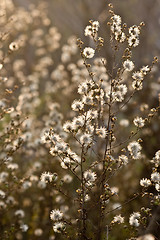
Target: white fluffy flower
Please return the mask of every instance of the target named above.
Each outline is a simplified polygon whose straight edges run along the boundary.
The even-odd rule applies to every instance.
[[[87,185],[90,186],[93,184],[97,177],[95,172],[90,171],[92,170],[88,170],[84,172],[84,178],[86,182]]]
[[[160,150],[155,153],[155,158],[154,156],[153,160],[150,161],[156,165],[154,166],[158,167],[160,164]]]
[[[63,128],[65,132],[71,132],[73,130],[73,126],[72,122],[68,121],[67,121],[63,124]]]
[[[143,117],[138,117],[138,115],[133,121],[134,125],[139,128],[140,128],[144,127],[145,121],[145,120],[141,118]]]
[[[106,137],[107,133],[106,128],[105,127],[101,127],[97,129],[96,128],[96,132],[99,137],[104,138]]]
[[[95,51],[94,49],[90,47],[86,47],[85,49],[84,47],[83,54],[86,58],[90,58],[89,59],[94,57]]]
[[[142,90],[143,86],[142,80],[136,80],[132,82],[132,86],[134,90],[139,90],[137,91]]]
[[[68,169],[69,166],[70,168],[71,161],[69,157],[67,157],[62,160],[64,161],[61,161],[61,167],[64,169]]]
[[[138,227],[140,225],[139,221],[138,221],[140,217],[140,213],[138,212],[134,212],[134,213],[130,215],[129,222],[131,226]]]
[[[124,223],[124,217],[120,216],[122,215],[117,215],[115,216],[114,217],[114,218],[112,222],[120,224]]]
[[[93,21],[92,23],[92,27],[96,29],[97,31],[100,26],[99,21]]]
[[[72,106],[71,106],[74,111],[79,111],[83,109],[84,105],[82,101],[78,100],[74,100],[72,104]]]
[[[144,76],[143,76],[142,72],[136,71],[138,72],[134,72],[132,75],[132,77],[134,80],[141,81],[142,81]]]
[[[90,134],[84,133],[86,134],[83,134],[80,138],[81,145],[82,144],[87,145],[91,144],[92,140],[92,135]]]
[[[140,152],[142,148],[140,144],[138,142],[134,141],[130,143],[129,143],[128,147],[127,147],[130,153],[133,158],[133,159],[137,159],[140,158],[141,154]]]
[[[143,187],[147,187],[151,185],[151,181],[149,179],[145,178],[144,178],[140,180],[140,185]]]
[[[137,36],[137,38],[140,33],[140,31],[139,27],[138,27],[135,25],[133,25],[133,26],[129,28],[129,32],[131,36]]]
[[[135,47],[139,45],[139,40],[136,36],[132,35],[128,38],[128,43],[130,47]]]
[[[147,64],[147,66],[144,66],[139,70],[142,71],[145,76],[150,70],[150,68]]]
[[[50,215],[50,219],[54,221],[58,221],[62,220],[63,216],[63,214],[59,209],[55,209],[51,211]]]
[[[116,15],[114,14],[111,19],[112,20],[114,24],[119,25],[120,25],[122,21],[120,16],[118,15]]]
[[[53,174],[49,172],[44,172],[43,174],[42,172],[40,179],[42,182],[46,182],[46,183],[54,181],[57,179],[57,175],[55,174]]]
[[[74,125],[72,125],[73,129],[76,129],[83,126],[85,122],[85,120],[84,116],[80,116],[73,118],[72,124]]]
[[[92,27],[93,26],[90,25],[86,26],[86,27],[84,31],[84,35],[87,36],[91,36],[93,34]]]
[[[156,183],[155,185],[155,189],[159,192],[160,192],[160,183]]]
[[[125,155],[120,155],[118,160],[119,160],[120,163],[126,165],[128,164],[128,157]]]
[[[134,63],[131,61],[127,59],[123,64],[123,66],[125,70],[130,72],[131,71],[134,69]]]
[[[151,174],[151,179],[152,181],[158,183],[156,182],[160,182],[160,174],[157,172],[155,172]]]
[[[23,210],[21,209],[15,211],[15,216],[19,217],[20,218],[24,218],[25,216],[25,214]]]
[[[16,51],[18,48],[18,44],[16,42],[12,42],[11,44],[10,42],[9,49],[12,51]]]
[[[0,198],[5,198],[6,195],[4,191],[0,190]]]
[[[60,233],[65,230],[65,224],[62,222],[58,222],[54,224],[53,227],[54,232],[59,233]]]

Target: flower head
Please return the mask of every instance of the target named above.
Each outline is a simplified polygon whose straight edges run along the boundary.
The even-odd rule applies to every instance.
[[[131,61],[127,59],[123,64],[123,66],[125,70],[130,72],[131,71],[134,69],[134,63]]]
[[[83,54],[85,58],[89,58],[89,59],[94,57],[95,51],[94,49],[90,47],[86,47],[85,49],[84,47]]]
[[[55,231],[53,232],[60,233],[65,230],[65,224],[62,222],[57,222],[53,225],[53,229]]]
[[[63,214],[59,209],[55,209],[51,211],[50,215],[50,219],[54,221],[58,221],[62,220],[63,216]]]

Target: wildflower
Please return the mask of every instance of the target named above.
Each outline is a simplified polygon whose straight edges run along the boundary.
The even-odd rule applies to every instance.
[[[93,30],[94,28],[97,32],[99,30],[97,29],[101,26],[100,25],[98,21],[93,21],[92,24]]]
[[[14,204],[15,202],[15,201],[14,197],[10,196],[9,195],[6,201],[7,204]]]
[[[94,57],[95,51],[94,49],[90,47],[86,47],[83,51],[83,53],[84,57],[89,58],[89,59]]]
[[[94,130],[94,126],[90,124],[92,123],[88,122],[86,124],[86,132],[92,135],[93,135]]]
[[[72,124],[72,128],[75,129],[80,128],[78,127],[83,127],[84,123],[85,123],[85,119],[84,116],[80,116],[73,118]]]
[[[159,192],[160,192],[160,183],[156,183],[155,185],[155,189]]]
[[[83,94],[87,93],[88,89],[88,86],[86,82],[79,84],[78,88],[78,92],[79,94]]]
[[[120,25],[122,21],[120,16],[119,15],[115,15],[115,14],[111,17],[111,21],[112,20],[114,24],[119,25]]]
[[[125,33],[121,31],[121,29],[120,27],[120,31],[115,31],[115,40],[116,40],[122,43],[125,41],[126,37]]]
[[[157,172],[155,172],[151,174],[151,179],[152,181],[158,183],[156,182],[160,182],[160,174]]]
[[[0,198],[5,198],[6,195],[4,191],[0,190]]]
[[[42,137],[41,136],[41,141],[42,143],[46,143],[46,142],[50,141],[50,135],[49,131],[46,131]]]
[[[134,63],[131,61],[127,59],[123,64],[123,66],[125,70],[130,72],[131,71],[134,69]]]
[[[136,117],[133,121],[134,125],[139,128],[140,128],[144,127],[145,121],[145,120],[140,117]]]
[[[138,72],[134,72],[132,75],[132,77],[134,80],[141,81],[143,80],[143,76],[142,72],[136,71]]]
[[[87,105],[92,105],[93,103],[93,98],[91,94],[87,94],[89,95],[84,95],[82,99],[83,103]]]
[[[150,71],[150,67],[147,65],[148,66],[144,66],[139,70],[144,73],[142,74],[144,75],[148,74],[146,73]]]
[[[25,190],[31,187],[32,185],[33,184],[29,181],[24,181],[22,185],[22,188]]]
[[[83,101],[82,103],[80,100],[74,100],[72,104],[72,106],[71,106],[74,111],[79,111],[83,109],[84,107]]]
[[[18,48],[18,44],[16,42],[12,42],[11,44],[10,42],[9,49],[12,51],[16,51]]]
[[[78,93],[81,94],[87,94],[87,92],[89,92],[92,88],[94,86],[94,82],[92,80],[88,80],[88,79],[84,82],[79,84],[78,89]]]
[[[92,21],[91,24],[92,25],[86,26],[84,33],[85,36],[92,36],[93,34],[93,37],[98,30],[100,26],[99,22],[97,21]]]
[[[54,221],[58,221],[62,220],[63,216],[63,214],[59,209],[55,209],[51,211],[50,215],[50,219]]]
[[[19,217],[20,218],[24,218],[25,216],[25,214],[23,210],[19,209],[20,210],[15,211],[15,216]]]
[[[140,185],[143,187],[147,187],[151,185],[151,181],[149,179],[145,178],[144,178],[140,180]]]
[[[138,212],[134,212],[134,213],[130,215],[129,222],[131,226],[138,227],[140,225],[139,221],[138,221],[140,217],[140,213]]]
[[[7,178],[9,175],[7,172],[1,172],[0,175],[0,183],[5,182]]]
[[[62,222],[58,222],[54,224],[53,227],[54,232],[59,233],[60,233],[65,230],[65,224]]]
[[[132,86],[134,90],[139,90],[137,91],[142,90],[143,86],[142,81],[140,80],[136,80],[132,82]]]
[[[155,153],[155,157],[152,157],[154,158],[150,161],[153,163],[154,163],[157,168],[160,164],[160,150]]]
[[[54,141],[52,142],[56,144],[57,143],[61,141],[61,139],[59,135],[57,134],[53,134],[53,132],[50,136],[50,140]]]
[[[141,146],[138,142],[134,141],[130,143],[129,143],[128,147],[127,147],[130,153],[133,158],[133,159],[137,159],[140,158],[141,154],[140,155],[140,150],[143,148]]]
[[[122,92],[118,91],[114,92],[113,91],[112,96],[114,101],[121,102],[124,100],[124,94],[123,96]]]
[[[11,163],[7,165],[7,168],[13,170],[15,170],[19,168],[18,164],[16,163]]]
[[[124,155],[120,155],[118,161],[122,164],[127,165],[128,163],[128,157]]]
[[[3,209],[4,209],[8,206],[2,201],[0,201],[0,210]]]
[[[87,133],[83,134],[80,138],[80,143],[86,145],[87,145],[91,144],[92,140],[92,138],[91,134],[88,134]]]
[[[139,40],[136,36],[132,35],[128,38],[128,43],[130,47],[135,47],[139,45]]]
[[[88,111],[87,114],[87,120],[91,119],[90,120],[97,118],[98,114],[97,110],[92,110],[92,109]]]
[[[47,182],[45,183],[52,182],[55,177],[54,174],[53,174],[49,172],[46,172],[42,173],[42,174],[40,178],[42,182]]]
[[[69,165],[70,167],[71,162],[70,158],[67,157],[62,160],[64,161],[61,161],[61,167],[64,169],[68,169]]]
[[[97,129],[96,128],[96,132],[99,137],[104,138],[106,137],[107,131],[105,127],[101,127]]]
[[[87,194],[86,193],[84,200],[86,202],[90,200],[90,196]]]
[[[54,149],[56,153],[57,151],[57,154],[61,154],[67,151],[68,146],[67,143],[66,143],[63,141],[56,143],[55,148],[56,149]]]
[[[155,154],[155,160],[160,161],[160,150],[158,150]]]
[[[96,179],[97,178],[96,173],[95,173],[90,170],[88,170],[84,172],[84,178],[86,182],[87,185],[90,186],[93,184]]]
[[[28,228],[29,228],[27,224],[23,224],[19,226],[21,227],[19,228],[23,231],[21,232],[27,232]]]
[[[72,130],[72,126],[73,128],[72,122],[68,121],[67,121],[63,124],[63,128],[65,132],[71,132]]]
[[[88,27],[87,25],[84,31],[84,35],[87,36],[92,36],[93,32],[92,27],[90,24]]]
[[[133,35],[138,37],[139,33],[140,35],[140,31],[139,27],[138,27],[135,25],[133,25],[133,26],[129,28],[129,33],[132,37]]]
[[[114,217],[114,218],[112,222],[120,224],[124,223],[124,217],[120,216],[122,215],[117,215],[115,216]]]
[[[71,160],[77,163],[78,162],[80,162],[80,157],[74,152],[69,148],[68,147],[67,152],[68,156],[72,159]]]
[[[118,88],[118,92],[119,90],[123,96],[124,95],[127,93],[127,86],[124,84],[120,84],[119,86],[118,84],[117,90]]]

